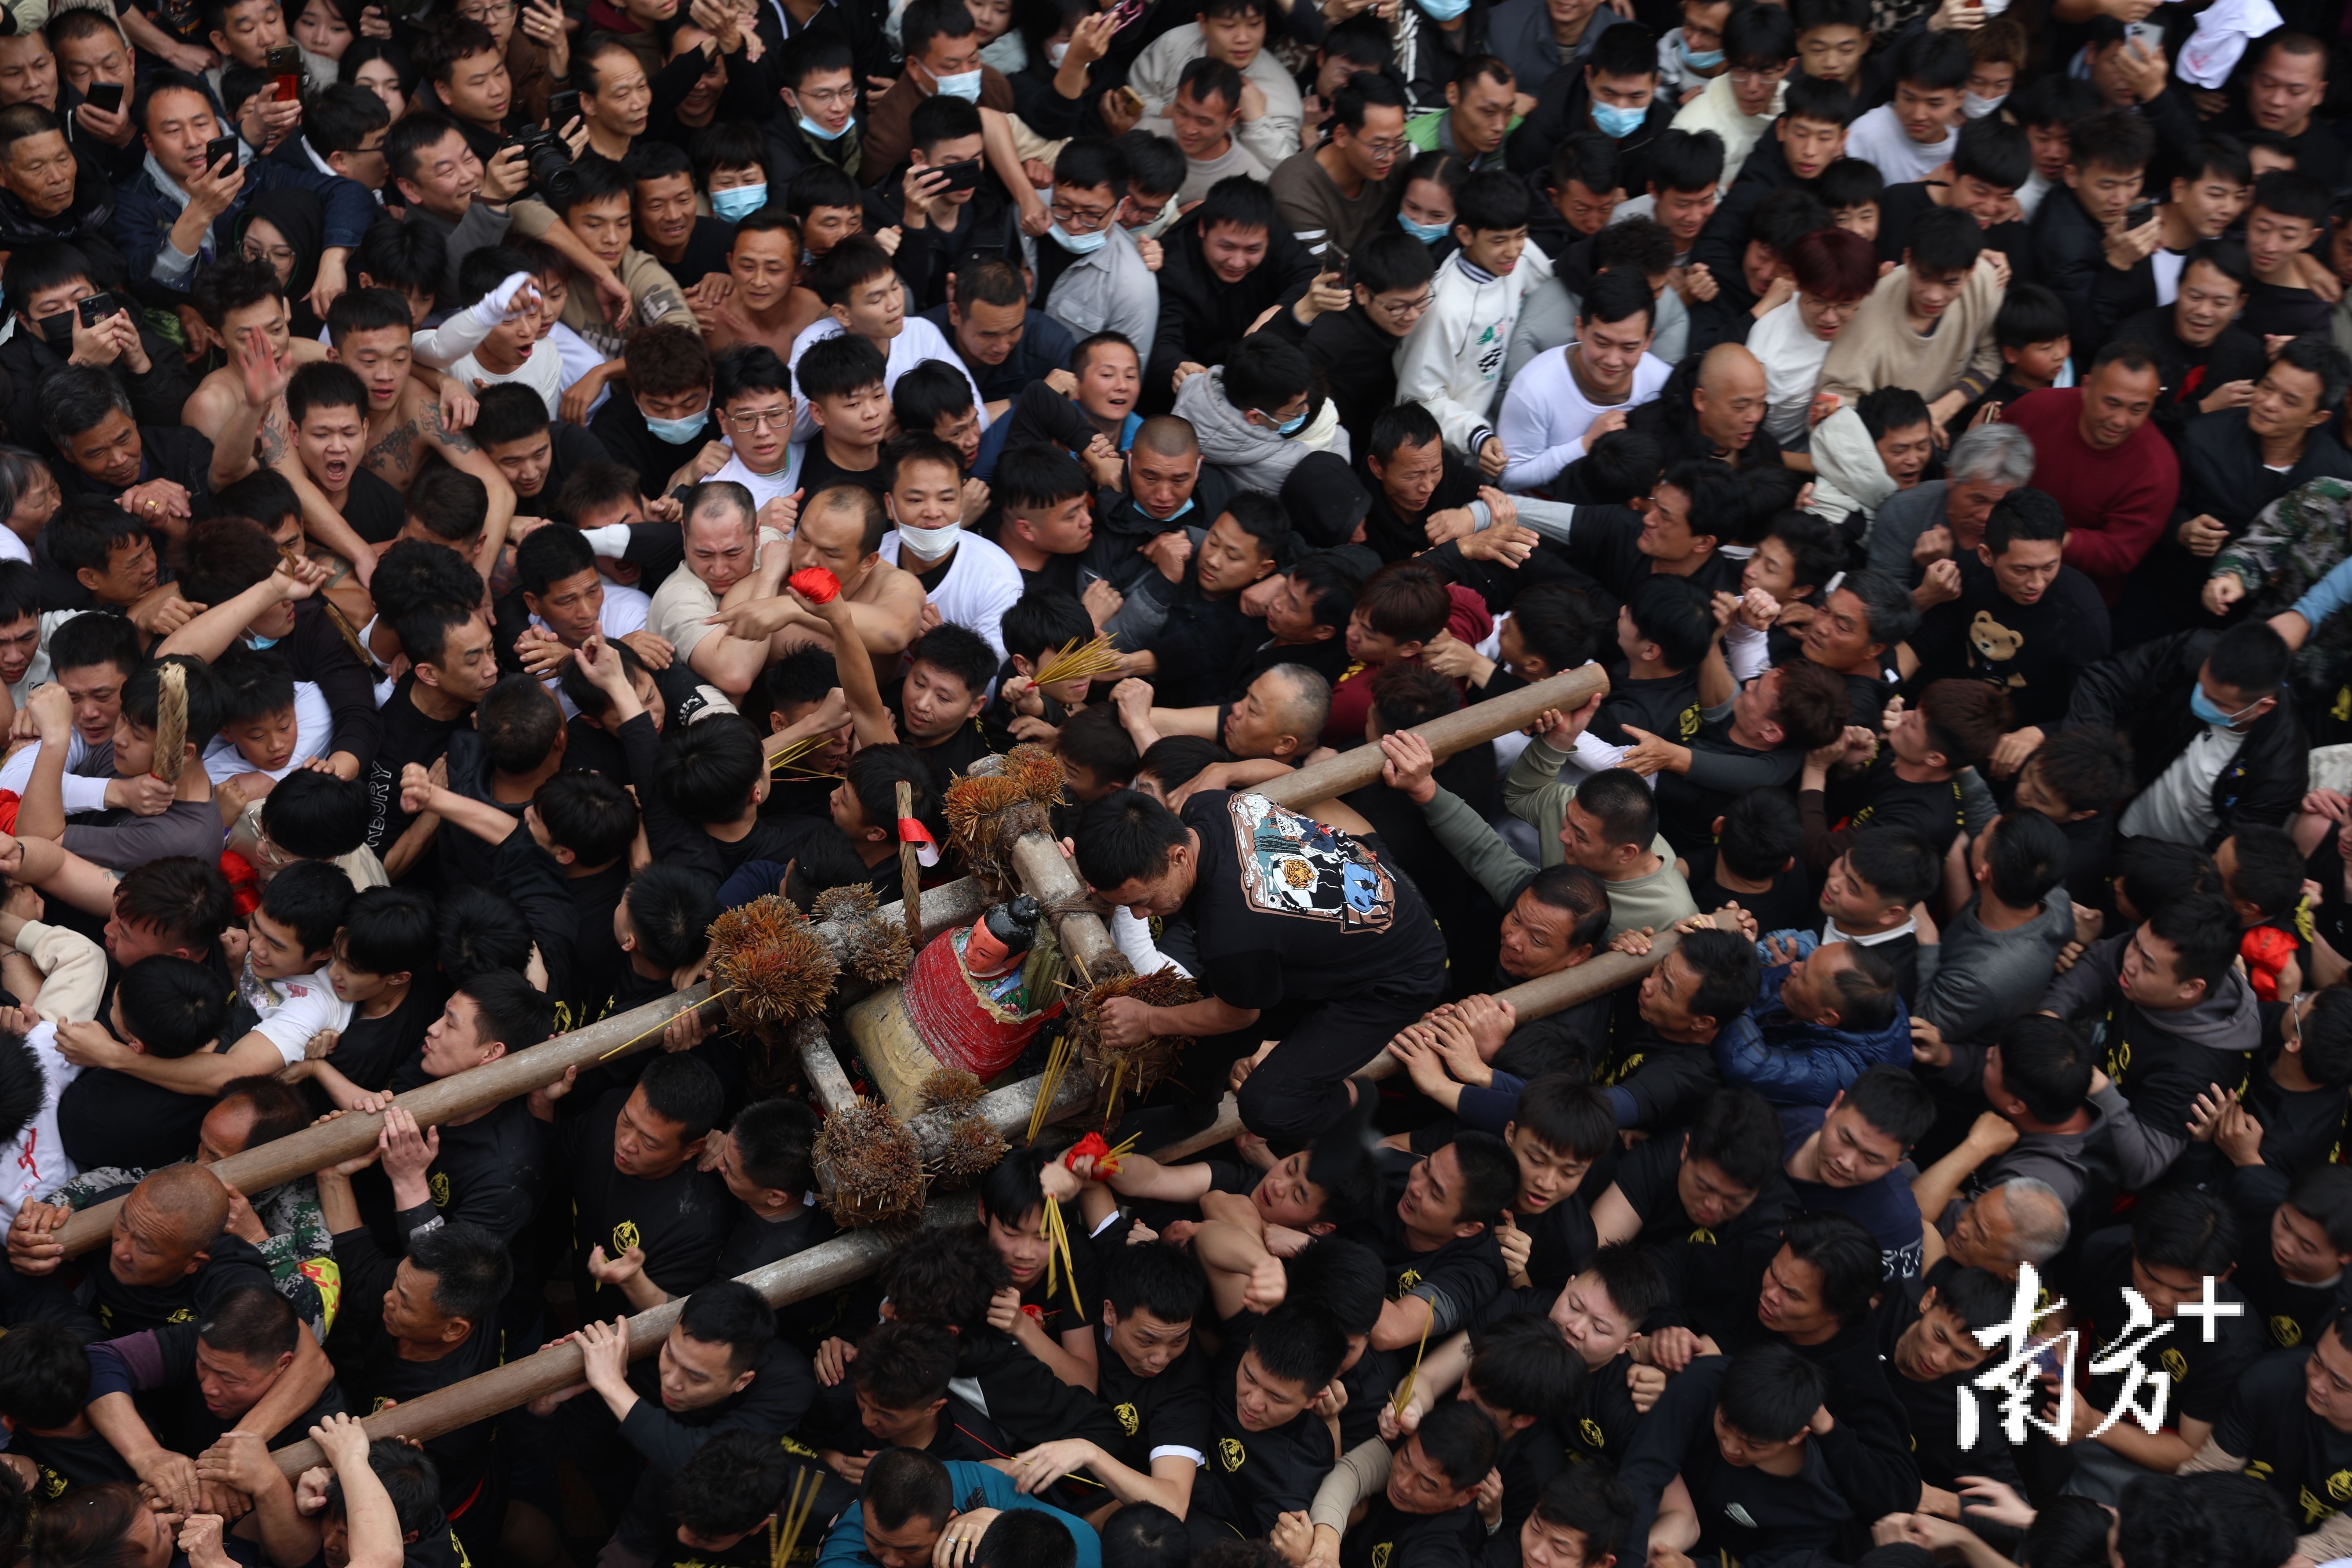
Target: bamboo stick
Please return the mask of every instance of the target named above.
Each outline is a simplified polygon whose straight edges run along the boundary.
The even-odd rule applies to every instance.
[[[607,1055],[634,1054],[654,1046],[667,1020],[689,1008],[711,1005],[707,982],[396,1098],[394,1103],[411,1111],[421,1127],[430,1127],[528,1092],[557,1079],[571,1067],[589,1068]],[[376,1144],[383,1115],[352,1113],[229,1156],[209,1168],[225,1183],[250,1195],[358,1154]],[[107,1241],[121,1198],[78,1212],[58,1235],[68,1257],[87,1251]]]

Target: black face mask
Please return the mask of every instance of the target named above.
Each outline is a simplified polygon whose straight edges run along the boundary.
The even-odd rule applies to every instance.
[[[64,348],[70,345],[76,319],[75,310],[69,309],[41,319],[32,324],[45,342],[53,347]]]

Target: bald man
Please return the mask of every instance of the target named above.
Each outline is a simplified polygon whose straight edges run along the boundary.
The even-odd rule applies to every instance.
[[[1674,395],[1671,389],[1629,414],[1626,426],[1659,440],[1669,466],[1682,458],[1715,458],[1741,468],[1780,465],[1782,447],[1762,427],[1767,405],[1766,375],[1759,359],[1742,344],[1726,342],[1708,350],[1701,360],[1696,379],[1687,402]]]
[[[1165,414],[1143,421],[1128,450],[1120,489],[1097,493],[1094,538],[1080,560],[1083,570],[1107,578],[1129,602],[1106,626],[1114,633],[1134,627],[1148,635],[1150,626],[1134,618],[1139,613],[1161,614],[1174,588],[1182,582],[1196,533],[1211,526],[1235,490],[1230,478],[1202,461],[1197,435],[1189,420]],[[1122,646],[1139,644],[1140,637],[1129,637]]]
[[[47,1317],[96,1324],[101,1337],[113,1337],[204,1317],[226,1292],[244,1287],[274,1288],[268,1267],[255,1246],[224,1230],[231,1207],[229,1191],[204,1166],[180,1163],[156,1171],[130,1189],[115,1218],[109,1247],[89,1256],[83,1280],[69,1289],[54,1278],[64,1258],[52,1235],[70,1215],[70,1209],[35,1202],[25,1204],[8,1237],[14,1285],[7,1309],[16,1316]]]
[[[1152,685],[1137,678],[1122,680],[1113,690],[1113,700],[1139,753],[1164,735],[1189,735],[1217,741],[1239,761],[1273,761],[1285,769],[1297,765],[1318,745],[1330,706],[1330,686],[1321,674],[1303,665],[1283,663],[1261,673],[1237,700],[1219,705],[1176,709],[1152,707]],[[1260,784],[1276,773],[1261,770],[1240,784]]]

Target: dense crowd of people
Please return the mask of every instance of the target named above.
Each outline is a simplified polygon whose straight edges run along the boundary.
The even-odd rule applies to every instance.
[[[2352,1545],[2352,197],[2345,8],[2303,0],[15,0],[0,10],[0,1557],[42,1568],[815,1565],[819,1568],[2321,1568]],[[957,777],[1028,743],[1059,763],[1052,828],[1133,969],[1190,979],[1086,1009],[1099,1050],[1173,1067],[1085,1142],[1024,1136],[868,1278],[844,1261],[778,1305],[741,1278],[835,1240],[824,1104],[793,1056],[698,1007],[523,1095],[394,1100],[698,986],[723,911],[964,876],[943,805]],[[1070,1047],[1056,958],[1015,907],[933,938],[1024,1079]],[[382,1115],[372,1148],[256,1192],[219,1163],[336,1117]],[[1378,748],[1379,779],[1325,801],[1267,786],[1352,748]],[[568,1341],[584,1381],[540,1393],[482,1374]],[[1498,737],[1438,755],[1420,726],[1499,700]]]

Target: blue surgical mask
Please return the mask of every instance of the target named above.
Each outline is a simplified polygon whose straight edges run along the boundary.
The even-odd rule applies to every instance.
[[[1196,498],[1188,498],[1182,505],[1166,518],[1157,518],[1138,503],[1138,510],[1146,516],[1164,524],[1172,522],[1193,510],[1196,503]]]
[[[959,98],[970,102],[977,102],[981,96],[982,82],[982,72],[976,68],[971,71],[934,77],[940,95]]]
[[[710,194],[714,215],[724,222],[738,222],[766,205],[768,186],[762,184],[719,190]]]
[[[1091,254],[1108,243],[1108,232],[1106,228],[1081,237],[1069,234],[1062,224],[1056,220],[1049,230],[1050,237],[1067,252],[1080,256]]]
[[[667,444],[678,447],[689,443],[703,431],[708,420],[708,409],[687,417],[672,419],[656,418],[644,413],[640,405],[640,412],[650,434]]]
[[[2192,687],[2190,700],[2191,711],[2202,721],[2210,725],[2227,727],[2238,722],[2259,703],[2252,704],[2234,714],[2222,710],[2209,699],[2200,682]]]
[[[264,637],[257,635],[251,635],[246,646],[256,651],[265,651],[278,645],[281,639],[277,637]]]
[[[824,142],[835,141],[845,135],[856,123],[854,116],[838,130],[829,130],[809,119],[804,114],[796,116],[797,124],[807,134]]]
[[[1465,14],[1469,7],[1470,0],[1415,0],[1421,10],[1433,20],[1441,24],[1456,19]]]
[[[1602,133],[1614,140],[1630,135],[1643,124],[1647,113],[1646,108],[1622,108],[1596,102],[1591,108],[1595,125]]]
[[[1450,226],[1444,224],[1426,224],[1418,222],[1401,212],[1398,216],[1398,222],[1404,230],[1424,244],[1432,244],[1444,237],[1450,232]]]
[[[1720,48],[1704,52],[1693,52],[1685,43],[1676,46],[1685,63],[1695,69],[1704,71],[1715,69],[1723,64],[1726,56]]]
[[[1293,435],[1304,426],[1307,416],[1303,410],[1302,413],[1278,425],[1276,428],[1276,433],[1286,437]]]

